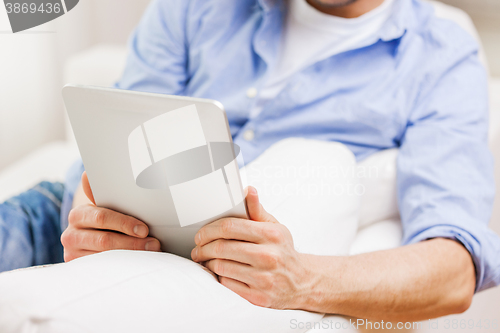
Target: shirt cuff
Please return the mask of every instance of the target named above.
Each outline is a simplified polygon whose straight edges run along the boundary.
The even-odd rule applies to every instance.
[[[498,247],[498,237],[492,231],[490,235],[480,235],[477,237],[465,230],[456,226],[450,225],[437,225],[412,235],[412,237],[403,239],[403,245],[408,245],[435,238],[444,238],[454,240],[460,242],[467,250],[471,256],[475,267],[476,279],[476,293],[480,291],[494,286],[500,284],[500,259],[493,254],[500,251]],[[486,250],[482,244],[485,242],[495,246],[488,248],[486,243]],[[488,236],[495,238],[487,240]],[[480,237],[481,242],[477,241]]]

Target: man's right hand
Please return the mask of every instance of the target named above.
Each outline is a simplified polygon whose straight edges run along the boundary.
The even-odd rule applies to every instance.
[[[93,196],[86,173],[82,174],[82,185],[79,189],[84,192],[88,199],[87,203],[74,206],[70,213],[68,218],[69,224],[68,228],[64,231],[61,237],[61,241],[64,247],[64,260],[67,262],[83,256],[105,251],[121,249],[130,250],[160,251],[160,243],[156,238],[148,237],[149,229],[146,224],[139,220],[112,210],[96,207]]]

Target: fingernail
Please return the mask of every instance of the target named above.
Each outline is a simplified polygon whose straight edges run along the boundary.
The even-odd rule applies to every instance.
[[[133,230],[133,231],[137,236],[142,237],[146,237],[147,235],[147,228],[145,226],[141,225],[136,225]]]
[[[156,245],[154,241],[150,241],[145,244],[145,250],[148,251],[156,251]]]
[[[195,247],[192,254],[192,259],[195,260],[197,259],[198,255],[198,247]]]
[[[198,246],[201,242],[201,236],[199,232],[196,236],[195,242]]]

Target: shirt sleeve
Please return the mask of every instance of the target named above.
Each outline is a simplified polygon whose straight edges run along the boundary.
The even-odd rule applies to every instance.
[[[115,84],[115,88],[130,90],[169,94],[182,94],[188,80],[187,67],[187,44],[185,34],[185,22],[189,1],[181,0],[154,0],[147,9],[141,21],[131,37],[129,43],[129,52],[125,69],[121,79]],[[81,159],[71,167],[66,175],[65,190],[61,210],[61,226],[63,231],[67,226],[69,212],[72,207],[73,197],[84,169]]]
[[[476,292],[500,284],[500,239],[488,227],[493,204],[494,192],[493,160],[488,147],[488,97],[487,76],[477,57],[475,50],[471,50],[467,53],[457,52],[447,57],[441,57],[440,62],[449,64],[434,78],[429,77],[410,116],[405,133],[401,141],[398,162],[398,199],[404,232],[403,244],[409,244],[438,237],[452,239],[462,243],[472,256],[476,271]]]
[[[189,1],[181,0],[155,0],[147,9],[141,21],[131,37],[129,43],[129,53],[124,73],[121,79],[116,84],[116,88],[154,93],[175,94],[181,94],[185,88],[188,78],[188,44],[186,32],[187,25],[186,21]]]

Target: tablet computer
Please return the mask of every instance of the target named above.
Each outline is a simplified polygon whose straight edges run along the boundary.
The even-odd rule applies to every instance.
[[[63,87],[63,98],[97,206],[112,209],[144,221],[150,227],[150,235],[160,240],[163,251],[187,257],[195,245],[194,236],[203,225],[224,217],[248,218],[238,163],[242,161],[239,147],[233,143],[226,115],[222,104],[212,100],[128,91],[116,89],[73,85]]]

